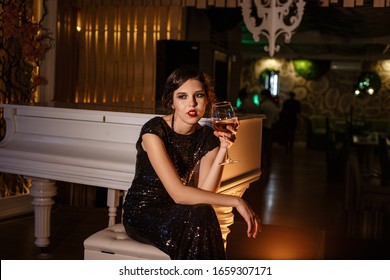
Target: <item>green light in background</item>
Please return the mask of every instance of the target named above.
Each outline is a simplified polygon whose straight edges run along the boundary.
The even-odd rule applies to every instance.
[[[326,60],[294,60],[293,63],[295,69],[298,74],[308,80],[313,80],[318,78],[327,72],[330,68],[330,61]]]
[[[237,98],[236,103],[236,107],[239,108],[241,107],[242,103],[241,99],[239,98]]]
[[[253,103],[257,105],[258,107],[260,104],[260,99],[258,94],[254,94],[252,98],[253,98]]]
[[[374,72],[369,71],[367,72],[362,73],[357,82],[353,91],[355,95],[361,95],[361,93],[365,93],[369,95],[372,95],[379,91],[381,87],[381,80],[378,74]]]

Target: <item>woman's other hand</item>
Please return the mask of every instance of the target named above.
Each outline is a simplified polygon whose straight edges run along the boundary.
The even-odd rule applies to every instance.
[[[262,225],[261,221],[258,216],[251,208],[243,199],[240,199],[240,203],[239,204],[236,208],[239,213],[244,219],[246,222],[248,227],[247,230],[247,235],[250,239],[250,237],[256,238],[257,234],[261,232],[262,230]]]

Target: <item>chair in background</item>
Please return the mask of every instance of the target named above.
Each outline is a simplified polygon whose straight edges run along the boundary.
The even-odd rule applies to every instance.
[[[347,212],[348,220],[347,232],[348,236],[354,238],[378,240],[390,239],[388,226],[390,222],[390,189],[374,183],[370,177],[361,176],[358,158],[355,152],[351,151],[346,162],[345,181],[345,208]]]
[[[324,150],[326,146],[326,117],[320,116],[312,116],[307,119],[307,134],[306,145],[308,149],[317,150]]]
[[[390,167],[389,150],[387,145],[386,138],[382,136],[379,136],[378,141],[379,141],[378,145],[379,161],[381,172],[381,185],[384,186],[390,186]]]
[[[327,178],[328,182],[343,182],[345,179],[345,167],[347,159],[349,154],[350,148],[350,139],[347,127],[335,129],[332,119],[326,118],[326,158],[327,174]]]

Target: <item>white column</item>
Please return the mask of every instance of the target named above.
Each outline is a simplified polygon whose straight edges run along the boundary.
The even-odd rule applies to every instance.
[[[231,207],[213,206],[214,210],[216,213],[219,222],[225,249],[227,248],[227,237],[230,232],[231,232],[229,228],[234,222],[234,215],[232,211],[234,209]]]
[[[225,248],[226,250],[227,244],[227,237],[230,232],[230,231],[229,227],[234,223],[234,219],[233,208],[231,207],[217,206],[213,206],[214,210],[215,211],[220,225],[222,235],[224,242]],[[243,183],[236,185],[233,184],[218,191],[218,193],[235,196],[242,197],[247,188],[249,188],[250,184],[250,182],[246,182],[248,183]]]
[[[56,202],[52,199],[57,193],[57,189],[55,185],[55,181],[44,179],[36,178],[32,178],[32,185],[30,190],[30,194],[33,199],[32,203],[34,207],[35,229],[35,245],[40,248],[45,249],[50,243],[50,239],[51,215],[51,211],[52,205]]]

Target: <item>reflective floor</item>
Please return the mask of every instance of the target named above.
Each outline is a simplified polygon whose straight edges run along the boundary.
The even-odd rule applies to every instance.
[[[272,153],[272,164],[269,170],[265,170],[260,180],[247,190],[244,197],[260,215],[264,224],[264,231],[254,240],[245,237],[245,222],[236,215],[236,221],[229,236],[227,255],[232,259],[372,259],[390,259],[390,242],[380,240],[366,240],[347,237],[348,218],[344,209],[344,183],[343,179],[328,178],[324,151],[307,149],[304,142],[296,144],[292,153],[287,154],[283,146],[274,145]]]
[[[342,182],[329,183],[327,179],[325,157],[324,151],[307,150],[304,143],[297,143],[292,153],[287,154],[282,146],[274,145],[273,150],[273,159],[271,167],[262,174],[261,180],[251,185],[243,196],[259,214],[263,222],[263,232],[255,239],[246,238],[246,224],[238,214],[235,215],[235,222],[228,237],[227,255],[229,259],[390,259],[390,242],[374,240],[351,239],[346,237],[347,220],[344,209],[344,187]],[[30,259],[45,258],[62,260],[66,259],[83,260],[83,241],[90,235],[106,226],[107,222],[107,213],[105,208],[77,207],[58,204],[53,208],[52,219],[51,243],[46,254],[42,254],[34,245],[33,215],[27,215],[11,219],[0,221],[0,259]]]

